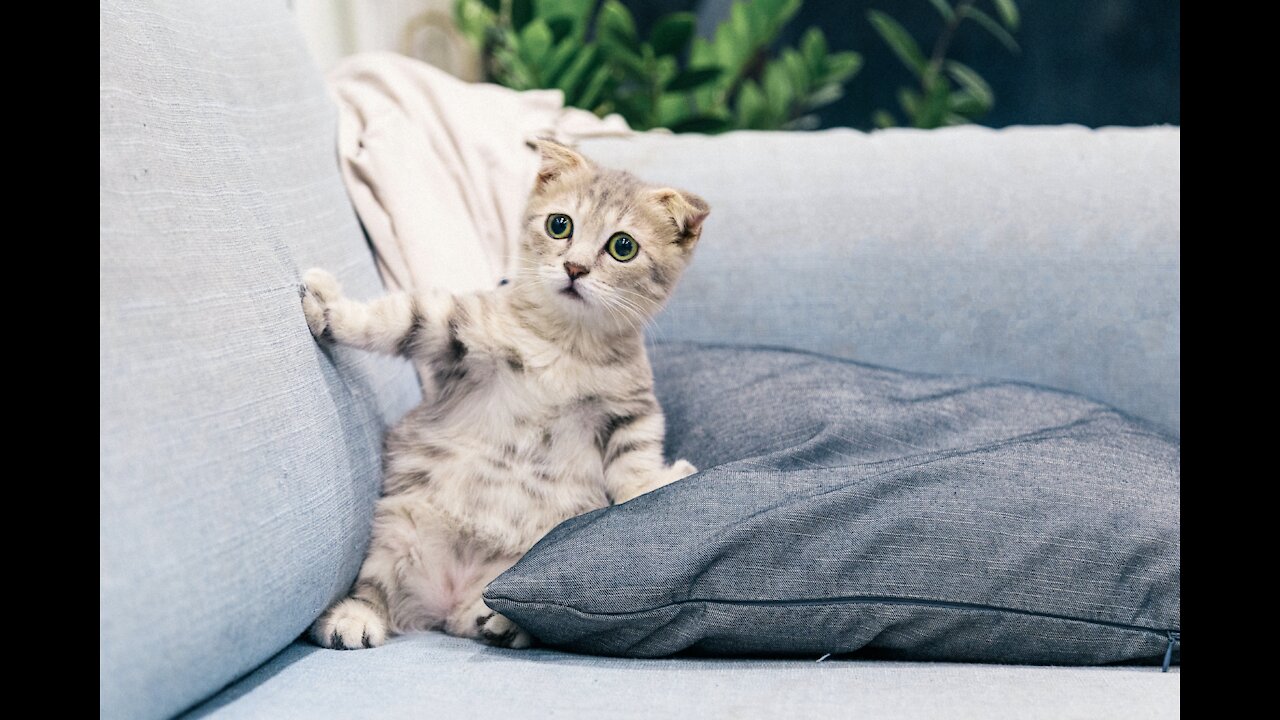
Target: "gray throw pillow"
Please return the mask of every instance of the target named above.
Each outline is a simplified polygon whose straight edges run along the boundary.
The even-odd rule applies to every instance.
[[[889,658],[1025,663],[1088,664],[1159,660],[1174,646],[1180,627],[1179,443],[1149,425],[1082,397],[1019,383],[905,373],[800,352],[667,344],[653,350],[658,392],[668,417],[668,457],[688,457],[702,472],[627,503],[576,517],[557,527],[486,590],[485,601],[550,645],[590,653],[651,658],[688,650],[717,654],[836,654],[857,651]]]

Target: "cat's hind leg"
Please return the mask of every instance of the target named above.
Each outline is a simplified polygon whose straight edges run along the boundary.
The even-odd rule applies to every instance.
[[[385,593],[373,582],[359,581],[350,596],[336,603],[315,621],[310,630],[311,639],[320,646],[331,649],[347,650],[378,647],[386,641],[389,633],[390,623]]]
[[[533,641],[532,636],[509,619],[489,608],[478,595],[473,601],[463,604],[447,619],[444,628],[447,633],[455,636],[475,638],[493,646],[517,649],[530,647]]]

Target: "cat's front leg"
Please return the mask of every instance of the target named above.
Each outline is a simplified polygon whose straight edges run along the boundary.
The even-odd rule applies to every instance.
[[[390,622],[385,593],[371,582],[358,582],[351,595],[333,605],[313,623],[309,633],[314,643],[329,649],[349,650],[378,647],[386,641],[390,631]]]
[[[367,303],[356,301],[345,296],[337,279],[330,272],[317,268],[304,272],[301,292],[303,309],[309,328],[315,337],[384,354],[417,357],[427,349],[440,344],[445,333],[445,319],[451,317],[454,305],[453,298],[446,293],[425,293],[417,295],[397,292]]]
[[[655,399],[650,398],[647,412],[611,416],[603,433],[602,458],[606,491],[616,505],[696,473],[697,469],[686,460],[680,459],[668,467],[662,456],[665,422]]]
[[[653,491],[696,473],[698,469],[686,460],[681,459],[669,466],[659,466],[633,472],[630,476],[614,478],[611,495],[616,505]]]

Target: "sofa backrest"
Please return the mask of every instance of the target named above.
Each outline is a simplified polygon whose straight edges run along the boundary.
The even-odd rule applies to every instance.
[[[374,263],[342,185],[335,153],[336,112],[285,3],[254,0],[103,0],[100,7],[100,282],[100,704],[103,718],[162,718],[180,712],[267,659],[296,638],[333,599],[348,589],[362,559],[379,483],[380,445],[385,426],[416,403],[420,392],[409,365],[352,351],[321,349],[309,335],[299,304],[299,270],[316,264],[334,271],[356,297],[382,293]]]
[[[903,129],[864,133],[842,128],[810,133],[738,132],[717,136],[651,134],[584,142],[582,150],[600,162],[702,194],[712,206],[694,261],[652,333],[654,339],[764,344],[806,349],[902,369],[1014,379],[1079,392],[1146,419],[1175,434],[1180,433],[1180,130],[1168,127],[1088,129],[1076,126],[993,129],[968,126],[930,131]]]

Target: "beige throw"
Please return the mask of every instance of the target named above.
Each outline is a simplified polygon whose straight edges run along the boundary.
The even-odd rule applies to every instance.
[[[514,91],[497,85],[467,83],[419,60],[381,51],[351,56],[335,66],[328,79],[340,109],[338,147],[345,184],[375,251],[383,281],[389,290],[437,288],[456,293],[494,288],[511,271],[523,213],[540,159],[536,151],[526,145],[526,139],[543,136],[571,143],[587,137],[630,135],[626,121],[614,114],[603,120],[584,110],[564,107],[561,90]]]

